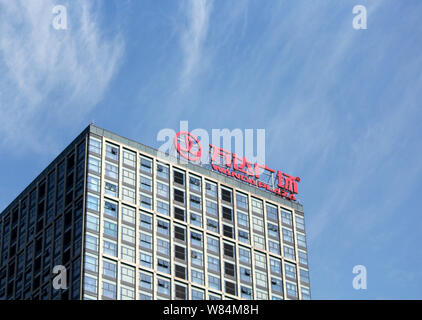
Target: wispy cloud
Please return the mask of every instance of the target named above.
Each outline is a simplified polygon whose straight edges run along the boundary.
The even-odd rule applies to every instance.
[[[27,147],[41,151],[45,148],[41,146],[55,142],[51,137],[54,131],[62,127],[73,127],[87,115],[102,98],[106,89],[117,69],[124,50],[124,41],[118,34],[111,37],[105,37],[102,32],[101,24],[96,1],[61,1],[67,9],[68,30],[57,30],[51,25],[55,15],[52,11],[57,2],[51,0],[41,1],[34,0],[16,1],[0,0],[0,69],[2,76],[0,83],[0,145]]]
[[[181,44],[184,56],[184,61],[183,70],[181,76],[181,90],[186,89],[193,82],[195,78],[200,72],[202,67],[205,62],[205,58],[203,55],[203,49],[209,26],[210,17],[213,5],[211,0],[189,0],[183,3],[182,10],[186,13],[187,24],[181,35]]]

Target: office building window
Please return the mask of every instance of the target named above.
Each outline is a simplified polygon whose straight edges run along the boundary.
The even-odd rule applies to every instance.
[[[85,247],[90,250],[97,252],[98,252],[98,238],[95,236],[87,233],[85,237]]]
[[[105,184],[105,194],[110,196],[117,197],[118,197],[118,187],[117,185],[106,181]]]
[[[87,182],[88,189],[95,192],[100,192],[100,180],[97,178],[91,175],[88,175]]]
[[[288,263],[284,263],[285,273],[286,277],[288,277],[292,279],[296,279],[296,266],[292,264]]]
[[[143,171],[151,174],[152,172],[152,160],[148,158],[142,157],[141,158],[140,162],[141,164],[141,171]]]
[[[117,218],[118,207],[118,203],[112,201],[106,200],[105,199],[104,208],[105,214],[106,214],[111,217],[116,218]]]
[[[191,194],[190,197],[190,206],[193,208],[199,209],[200,211],[201,207],[201,199],[200,197],[193,194]]]
[[[200,227],[202,227],[202,215],[191,212],[190,215],[190,223],[195,226]]]
[[[210,288],[217,290],[221,290],[220,278],[210,275],[208,275],[208,283]]]
[[[121,300],[134,300],[135,296],[135,293],[133,289],[128,287],[122,286],[121,287]]]
[[[234,234],[233,227],[223,224],[223,235],[227,237],[234,238]]]
[[[125,183],[132,186],[135,186],[136,183],[135,172],[126,169],[122,169],[122,179],[123,183]]]
[[[158,238],[157,241],[157,251],[165,255],[170,255],[170,245],[169,241],[167,241],[163,239]]]
[[[259,287],[260,286],[264,288],[267,288],[268,286],[268,279],[266,274],[262,272],[256,271],[255,273],[256,283]]]
[[[152,192],[152,179],[148,177],[141,175],[140,178],[140,190],[143,191]]]
[[[193,250],[191,250],[191,263],[198,266],[202,267],[203,265],[203,254],[201,252]]]
[[[107,143],[106,146],[106,157],[115,161],[118,161],[119,159],[119,148],[115,146],[111,145]]]
[[[108,240],[104,240],[104,247],[103,249],[105,254],[106,254],[117,257],[117,244],[114,242]]]
[[[157,194],[164,198],[169,199],[169,186],[166,184],[159,182],[157,182]]]
[[[292,214],[291,212],[284,209],[281,209],[282,220],[283,224],[290,226],[292,226]]]
[[[133,228],[126,226],[122,226],[121,229],[122,237],[122,241],[125,241],[130,243],[135,244],[135,231]]]
[[[238,240],[244,243],[250,244],[249,243],[249,232],[241,230],[238,230]]]
[[[117,238],[117,224],[107,220],[104,220],[104,233],[107,235]]]
[[[268,204],[266,207],[267,213],[267,218],[270,220],[277,221],[278,223],[278,216],[277,207]]]
[[[293,234],[294,233],[290,230],[285,228],[282,229],[283,237],[283,241],[285,242],[294,243]]]
[[[306,238],[304,234],[297,233],[297,245],[301,247],[306,248]]]
[[[149,196],[142,194],[140,194],[140,205],[144,208],[152,210],[152,198]]]
[[[129,284],[134,285],[135,283],[135,269],[132,267],[126,265],[122,265],[121,268],[121,281],[123,281]]]
[[[152,216],[150,214],[143,212],[141,212],[140,217],[141,223],[141,227],[145,228],[149,230],[152,230]]]
[[[166,295],[170,295],[170,281],[166,279],[162,278],[157,278],[157,290],[159,294]]]
[[[244,299],[251,300],[252,298],[252,292],[251,288],[246,287],[242,286],[241,287],[241,298]]]
[[[254,253],[255,263],[255,267],[259,268],[266,269],[266,256],[267,255],[256,252]]]
[[[112,179],[118,180],[118,167],[109,163],[106,163],[106,169],[105,173],[106,177],[108,177]]]
[[[198,177],[190,175],[189,178],[190,185],[190,189],[193,190],[200,192],[201,190],[201,179]]]
[[[97,257],[86,254],[85,257],[85,269],[94,272],[98,272],[98,261]]]
[[[165,273],[170,274],[170,262],[168,260],[159,258],[157,260],[157,267],[158,271]]]
[[[140,287],[144,289],[152,290],[152,285],[153,277],[151,273],[142,271],[140,273]]]
[[[243,209],[248,210],[248,196],[238,192],[236,194],[236,203],[237,207]]]
[[[234,247],[235,249],[234,245],[230,244],[226,242],[224,242],[223,245],[224,255],[228,257],[233,258],[235,257],[234,252]]]
[[[102,288],[103,292],[102,293],[103,296],[112,299],[116,299],[117,297],[117,292],[116,285],[112,283],[105,281],[103,281]]]
[[[293,283],[287,282],[286,283],[286,290],[288,295],[292,297],[297,298],[297,285]]]
[[[290,259],[295,260],[295,251],[293,247],[288,246],[284,245],[283,247],[283,251],[285,258],[289,258]]]
[[[140,246],[147,249],[152,249],[152,236],[141,232],[140,237]]]
[[[101,155],[101,141],[98,140],[91,137],[90,136],[89,143],[89,151],[92,152],[96,153],[100,155]]]
[[[281,274],[282,273],[281,266],[281,260],[272,258],[270,258],[270,267],[271,273]]]
[[[311,298],[310,294],[310,290],[307,288],[302,286],[301,289],[302,299],[305,300],[310,300]]]
[[[135,251],[133,248],[125,246],[121,246],[121,259],[125,260],[129,262],[135,262]]]
[[[175,257],[178,259],[185,261],[186,259],[186,248],[178,245],[176,245],[174,246],[175,252]]]
[[[173,170],[173,172],[174,182],[182,185],[185,185],[185,174],[182,172],[175,170]]]
[[[93,216],[89,214],[87,214],[86,217],[86,225],[87,229],[89,229],[96,232],[99,232],[99,221],[98,217]]]
[[[235,283],[233,283],[229,281],[225,281],[225,292],[229,294],[236,295],[236,287]]]
[[[197,246],[198,247],[202,247],[203,243],[202,242],[202,233],[191,231],[191,245]]]
[[[279,255],[281,254],[280,247],[279,243],[269,240],[268,242],[269,250],[269,251],[275,254]]]
[[[117,263],[113,261],[106,259],[104,259],[103,262],[103,275],[111,278],[116,279],[117,277]]]
[[[182,191],[178,189],[174,189],[174,200],[184,204],[185,202],[185,195],[184,191]]]
[[[219,242],[218,238],[216,238],[208,236],[207,239],[207,244],[208,250],[212,251],[216,253],[219,253]]]
[[[218,233],[219,232],[219,228],[218,221],[208,218],[207,219],[207,228],[210,232],[211,231]]]
[[[217,203],[212,201],[206,200],[206,213],[208,214],[217,216]]]
[[[251,256],[250,249],[245,248],[241,247],[238,248],[239,256],[239,260],[245,263],[250,264],[251,262]]]
[[[230,221],[233,221],[232,209],[224,206],[223,205],[222,210],[223,218]]]
[[[97,294],[97,279],[93,277],[89,276],[86,275],[84,279],[84,290],[87,291],[88,291],[94,294]]]
[[[296,224],[296,228],[304,231],[305,229],[305,222],[303,217],[295,215],[297,216],[295,216]]]
[[[157,200],[157,209],[158,213],[160,213],[169,216],[169,204],[166,202],[159,200]]]
[[[263,236],[260,236],[256,234],[253,237],[254,242],[254,246],[259,249],[265,250],[265,240]]]
[[[208,255],[208,269],[211,270],[218,272],[220,271],[220,261],[219,259],[212,256]]]
[[[307,253],[299,250],[298,252],[299,258],[299,263],[305,266],[309,265],[308,264]]]
[[[101,160],[95,157],[91,156],[89,156],[88,161],[88,170],[96,173],[99,174],[101,173]]]
[[[232,203],[232,191],[228,189],[222,188],[221,189],[221,198],[222,200],[227,202]]]
[[[262,200],[256,199],[252,197],[251,199],[252,207],[252,211],[257,213],[261,215],[263,215],[263,205]]]
[[[123,205],[122,208],[122,221],[133,224],[135,224],[136,220],[136,209],[134,208]]]
[[[191,270],[191,281],[197,284],[202,285],[204,284],[204,276],[203,272],[198,270],[192,269]]]
[[[191,299],[194,300],[204,300],[204,291],[200,289],[194,288],[192,288],[191,291]]]
[[[174,237],[179,240],[184,241],[186,241],[186,230],[182,227],[178,226],[174,226]]]
[[[185,210],[181,208],[177,207],[174,207],[174,218],[182,221],[186,221],[186,219]]]
[[[301,282],[303,282],[307,284],[309,284],[310,280],[309,279],[309,272],[307,270],[300,268],[300,278]]]
[[[140,256],[140,263],[143,267],[152,268],[152,256],[150,254],[142,253],[141,251]]]
[[[87,208],[93,211],[99,211],[99,198],[96,196],[89,194],[88,193],[87,200]]]
[[[217,185],[213,183],[206,181],[205,186],[206,191],[206,195],[216,198],[217,198]]]
[[[168,236],[169,234],[169,223],[166,221],[162,220],[158,219],[160,220],[157,220],[157,232],[163,235]]]
[[[162,164],[157,162],[157,176],[166,180],[169,180],[169,166],[167,165]]]
[[[127,150],[123,150],[123,162],[124,164],[129,166],[134,167],[136,166],[136,153]]]
[[[249,228],[249,219],[248,215],[240,212],[237,212],[237,222],[239,226],[242,226],[246,228]]]
[[[281,295],[283,291],[282,286],[282,280],[272,277],[271,280],[271,290],[280,293]]]
[[[267,223],[268,231],[268,235],[278,239],[279,237],[279,230],[278,226],[272,223]]]
[[[240,276],[241,280],[248,282],[251,282],[251,270],[247,268],[243,267],[240,267]]]

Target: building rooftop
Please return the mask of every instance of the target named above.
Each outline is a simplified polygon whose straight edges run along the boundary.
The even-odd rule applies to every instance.
[[[150,155],[163,158],[177,165],[219,181],[224,184],[230,185],[234,187],[257,195],[265,198],[276,203],[282,204],[299,211],[303,212],[303,207],[301,203],[288,200],[264,190],[251,186],[232,178],[208,169],[194,163],[181,163],[178,158],[173,157],[163,153],[154,148],[145,145],[134,140],[123,137],[117,134],[92,124],[91,124],[86,128],[35,178],[1,213],[0,217],[6,212],[7,212],[41,180],[57,163],[62,160],[63,156],[67,154],[70,148],[87,134],[92,133],[110,139],[128,146]]]

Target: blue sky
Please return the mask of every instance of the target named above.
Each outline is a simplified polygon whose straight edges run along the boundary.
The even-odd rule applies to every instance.
[[[422,299],[421,207],[419,194],[422,189],[422,131],[420,125],[422,114],[422,61],[421,22],[422,4],[420,0],[339,0],[207,1],[203,0],[157,1],[52,1],[0,1],[0,176],[0,207],[4,208],[71,140],[91,122],[125,136],[158,148],[156,136],[160,129],[167,128],[178,129],[180,120],[189,120],[189,128],[242,128],[266,129],[266,160],[269,165],[300,176],[299,197],[305,208],[310,258],[312,294],[314,299]],[[368,290],[354,291],[352,270],[355,265],[365,265],[368,273]],[[52,8],[57,4],[65,5],[68,13],[68,30],[54,30]],[[365,5],[368,12],[367,30],[354,30],[352,8],[357,4]]]

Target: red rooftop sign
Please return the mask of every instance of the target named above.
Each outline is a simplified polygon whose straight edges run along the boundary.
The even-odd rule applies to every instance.
[[[297,183],[300,182],[300,178],[292,176],[277,170],[277,172],[264,164],[255,163],[253,164],[244,157],[240,157],[231,152],[210,144],[210,162],[213,170],[249,184],[266,190],[287,199],[296,201],[295,194],[298,193]],[[194,161],[201,159],[202,153],[202,147],[197,137],[186,131],[180,131],[175,135],[174,143],[178,153],[187,160]],[[260,179],[263,174],[274,178],[271,183],[261,181]]]

